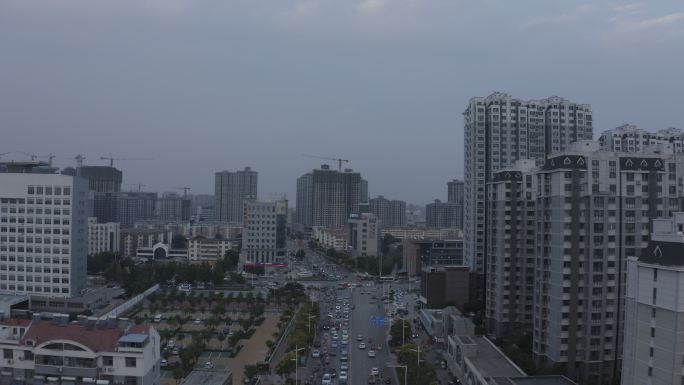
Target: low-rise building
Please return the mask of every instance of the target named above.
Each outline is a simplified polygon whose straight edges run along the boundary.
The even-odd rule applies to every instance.
[[[137,249],[135,254],[136,258],[140,258],[150,260],[154,259],[155,260],[171,259],[180,258],[188,258],[188,249],[176,249],[172,248],[170,244],[161,243],[161,242],[156,244],[151,247],[143,247]]]
[[[442,308],[449,305],[455,306],[461,310],[467,304],[471,302],[471,293],[475,293],[471,288],[471,273],[468,266],[444,266],[440,267],[427,267],[422,269],[421,286],[419,299],[423,306],[429,308]]]
[[[403,265],[408,275],[413,276],[419,275],[423,267],[456,266],[461,266],[465,265],[463,239],[403,239]]]
[[[345,228],[327,228],[313,227],[312,237],[322,248],[329,249],[331,248],[337,251],[342,251],[347,249],[347,244],[348,234]]]
[[[45,384],[80,384],[95,383],[104,385],[117,384],[158,385],[160,381],[160,337],[154,328],[146,325],[133,325],[129,322],[112,318],[105,320],[91,318],[69,323],[67,314],[55,314],[52,318],[46,319],[35,313],[33,319],[0,319],[0,348],[4,352],[0,362],[0,383],[16,383],[32,385]]]
[[[172,242],[173,234],[170,230],[158,229],[134,228],[120,229],[120,251],[123,256],[128,257],[132,257],[136,255],[139,248],[150,248],[159,243],[163,243],[168,244]]]
[[[88,255],[94,255],[103,252],[119,252],[120,246],[120,224],[116,222],[98,223],[97,218],[93,217],[88,217]]]
[[[223,258],[226,252],[236,247],[240,242],[228,239],[222,239],[198,237],[195,237],[188,240],[188,259],[192,262],[210,262],[212,263]]]

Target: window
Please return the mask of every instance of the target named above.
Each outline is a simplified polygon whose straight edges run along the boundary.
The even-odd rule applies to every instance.
[[[113,366],[113,357],[111,356],[103,356],[102,358],[103,366]]]
[[[6,359],[13,359],[13,350],[9,349],[3,349],[3,358]]]
[[[126,357],[125,360],[125,366],[128,367],[136,367],[137,361],[135,357]]]

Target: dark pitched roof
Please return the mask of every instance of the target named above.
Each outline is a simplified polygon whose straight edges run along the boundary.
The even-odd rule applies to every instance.
[[[646,248],[643,248],[639,261],[644,263],[657,264],[665,266],[684,266],[684,243],[676,242],[651,241]]]

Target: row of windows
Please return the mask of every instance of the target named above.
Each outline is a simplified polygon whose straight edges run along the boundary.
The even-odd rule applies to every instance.
[[[0,284],[0,290],[7,291],[18,291],[35,292],[56,293],[69,294],[69,288],[65,287],[59,288],[61,287],[35,286],[29,286],[9,284],[10,285],[6,284],[2,283],[4,284]]]
[[[9,256],[5,255],[0,255],[0,261],[5,262],[10,261],[8,262],[13,262],[42,263],[65,264],[69,264],[69,259],[67,258],[50,257],[30,256],[18,256],[16,257],[12,255]]]
[[[28,195],[62,195],[67,196],[71,195],[71,188],[67,186],[28,186],[27,191]]]
[[[12,205],[57,205],[71,205],[71,199],[55,198],[50,197],[46,198],[39,197],[35,198],[19,199],[8,198],[4,198],[0,199],[0,203],[10,205],[9,207],[12,208]],[[21,206],[17,206],[16,209],[23,207]]]

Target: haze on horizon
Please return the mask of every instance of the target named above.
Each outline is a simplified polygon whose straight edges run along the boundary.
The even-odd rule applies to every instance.
[[[419,204],[446,198],[446,180],[463,177],[463,124],[461,115],[469,98],[501,91],[526,100],[556,95],[593,106],[595,136],[626,121],[649,130],[684,126],[681,110],[684,82],[684,4],[679,1],[626,2],[618,1],[571,2],[559,0],[520,1],[488,0],[233,0],[7,0],[0,2],[0,152],[19,151],[57,155],[56,166],[76,165],[73,156],[84,153],[87,164],[107,164],[98,157],[111,153],[118,157],[150,157],[152,161],[128,161],[115,164],[124,171],[124,183],[143,183],[152,191],[173,191],[175,186],[193,186],[192,193],[213,193],[213,172],[250,166],[259,172],[259,196],[267,199],[269,192],[285,192],[294,203],[295,179],[324,161],[301,156],[307,154],[346,158],[369,182],[370,192]],[[4,158],[26,158],[15,153]]]

